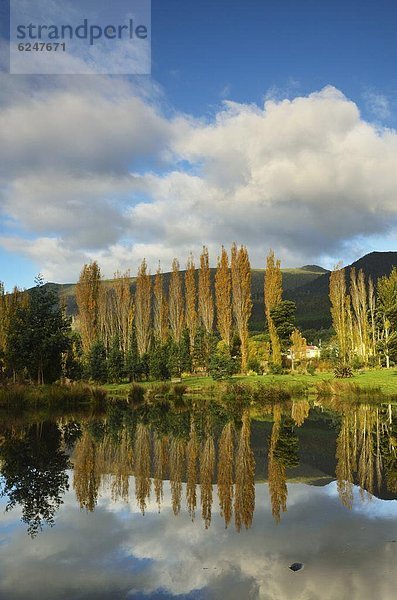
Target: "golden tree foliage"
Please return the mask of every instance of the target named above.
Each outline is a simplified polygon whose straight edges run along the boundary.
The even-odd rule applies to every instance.
[[[207,334],[211,333],[213,328],[214,312],[214,306],[211,287],[211,274],[209,264],[209,255],[208,250],[204,245],[200,260],[199,280],[198,289],[198,295],[199,317]]]
[[[197,503],[196,482],[197,484],[197,465],[199,446],[198,438],[194,422],[192,418],[189,442],[188,443],[186,449],[187,474],[186,495],[188,511],[191,518],[194,520]]]
[[[357,344],[355,348],[356,353],[363,361],[367,366],[371,350],[370,334],[368,318],[368,303],[367,290],[364,273],[361,269],[357,274],[353,266],[350,273],[350,278],[351,282],[350,289],[354,319],[355,337],[357,340]]]
[[[147,502],[150,498],[150,489],[151,485],[150,472],[150,467],[151,463],[150,456],[150,438],[148,426],[142,423],[138,423],[135,435],[134,456],[135,491],[137,503],[143,515],[145,513]]]
[[[246,372],[247,368],[248,354],[248,325],[252,310],[251,291],[251,269],[247,250],[245,246],[241,246],[238,250],[236,244],[233,244],[231,254],[231,270],[233,297],[233,310],[236,326],[241,342],[242,368],[242,372]]]
[[[217,327],[222,340],[226,343],[229,348],[231,344],[232,328],[232,312],[231,289],[231,272],[230,272],[228,255],[226,250],[222,245],[222,250],[221,255],[218,259],[217,269],[215,277],[216,308],[217,322]]]
[[[370,276],[368,284],[368,303],[369,311],[370,329],[371,351],[371,356],[376,356],[376,304],[375,287],[372,279]]]
[[[242,419],[242,427],[240,432],[236,460],[236,475],[235,498],[235,524],[239,532],[243,524],[247,530],[251,526],[255,507],[255,461],[253,452],[251,448],[250,437],[251,433],[249,409],[244,412]]]
[[[292,406],[291,413],[291,417],[297,427],[301,427],[309,414],[310,406],[309,402],[306,400],[300,400],[298,401],[293,401]]]
[[[339,356],[341,363],[345,365],[349,363],[350,359],[350,351],[352,338],[351,325],[351,320],[350,301],[349,297],[346,293],[346,282],[345,269],[337,267],[332,272],[330,276],[330,288],[329,293],[331,304],[331,313],[334,330],[335,330],[339,349]]]
[[[77,442],[74,451],[74,458],[73,485],[80,508],[84,508],[90,512],[94,511],[97,502],[100,483],[100,475],[97,462],[97,451],[96,444],[86,428],[81,437]]]
[[[184,306],[179,261],[175,258],[172,264],[172,270],[169,291],[169,320],[172,337],[176,343],[180,343],[184,325]]]
[[[185,443],[183,439],[172,437],[170,445],[170,480],[171,490],[172,506],[174,514],[177,515],[180,513],[181,504],[182,486],[185,458]]]
[[[356,467],[355,446],[355,433],[354,420],[350,411],[342,416],[341,427],[337,438],[336,449],[336,460],[337,458],[336,471],[337,487],[340,499],[343,505],[352,509],[353,501],[354,472]]]
[[[280,265],[280,260],[275,259],[274,251],[270,250],[267,258],[264,283],[264,291],[265,313],[267,321],[270,339],[271,343],[272,359],[273,364],[277,365],[281,365],[281,345],[279,337],[271,315],[272,309],[279,305],[282,300],[282,275]]]
[[[211,521],[213,494],[212,480],[214,476],[215,462],[215,449],[213,437],[210,433],[206,438],[200,458],[200,494],[202,514],[206,530],[210,526]]]
[[[99,337],[99,299],[101,280],[101,275],[98,263],[95,261],[89,264],[85,264],[80,274],[79,280],[76,287],[76,299],[78,310],[78,320],[83,349],[87,353],[92,345]]]
[[[276,449],[280,434],[281,418],[281,409],[280,405],[275,405],[273,410],[274,420],[272,428],[269,450],[268,461],[268,474],[269,490],[272,508],[272,514],[276,522],[280,522],[280,515],[281,511],[285,512],[287,509],[287,499],[286,470],[285,464],[276,455]]]
[[[151,280],[150,275],[147,270],[147,264],[145,258],[142,262],[138,272],[136,283],[135,304],[135,326],[138,349],[139,355],[141,356],[148,352],[150,347],[151,335]]]
[[[186,323],[189,333],[190,347],[193,351],[196,334],[198,317],[196,306],[196,270],[193,257],[194,256],[190,255],[187,262],[185,274],[185,289],[186,311]]]
[[[163,279],[163,275],[159,264],[155,277],[154,284],[154,304],[153,311],[154,321],[153,326],[155,339],[162,345],[166,344],[168,337],[168,309],[166,297],[164,290]]]
[[[118,271],[114,274],[113,287],[113,310],[116,322],[116,334],[119,338],[120,348],[126,356],[129,349],[131,336],[131,330],[133,318],[133,304],[131,292],[131,280],[130,271],[128,270],[124,273]]]
[[[99,337],[108,351],[109,348],[117,330],[117,322],[114,309],[113,294],[113,289],[104,283],[102,283],[99,289],[98,306]]]
[[[154,438],[154,485],[156,501],[160,512],[161,505],[163,498],[163,483],[166,473],[166,469],[168,462],[168,439],[160,436],[156,434]]]
[[[112,438],[111,450],[110,453],[112,457],[112,463],[114,466],[114,477],[112,485],[112,499],[115,501],[122,500],[127,502],[129,498],[129,478],[132,472],[133,458],[133,452],[131,440],[128,430],[124,428],[121,434],[121,439],[115,442]],[[109,450],[105,453],[109,456]]]
[[[218,475],[217,480],[220,510],[225,522],[226,529],[230,523],[232,515],[233,495],[233,482],[234,460],[234,431],[232,422],[228,422],[223,429],[219,441]]]

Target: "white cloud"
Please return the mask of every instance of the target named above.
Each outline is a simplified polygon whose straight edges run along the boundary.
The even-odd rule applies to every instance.
[[[110,275],[118,268],[130,267],[134,272],[144,255],[153,269],[161,258],[165,269],[176,255],[183,265],[190,250],[198,252],[203,244],[208,244],[214,262],[221,244],[247,243],[254,266],[262,266],[269,246],[273,247],[286,266],[325,261],[352,260],[373,240],[392,233],[397,225],[397,132],[364,121],[356,104],[332,87],[295,99],[267,100],[263,107],[226,101],[212,121],[197,120],[184,115],[165,116],[160,110],[161,98],[156,88],[138,90],[122,80],[94,79],[92,89],[85,89],[81,79],[67,87],[61,77],[54,89],[29,93],[22,78],[20,95],[10,88],[4,95],[0,118],[0,197],[6,228],[1,244],[35,260],[49,279],[63,281],[77,278],[80,267],[78,261],[100,258],[105,275]],[[48,253],[48,238],[57,252]]]
[[[171,597],[199,590],[203,598],[259,598],[267,600],[351,598],[355,600],[392,599],[395,595],[395,554],[390,531],[396,516],[396,501],[383,501],[375,498],[361,510],[350,511],[342,506],[334,492],[336,484],[324,487],[288,484],[288,511],[278,526],[272,517],[267,484],[256,484],[256,507],[252,529],[238,533],[231,527],[226,530],[217,505],[216,487],[214,491],[213,519],[209,530],[205,529],[199,514],[193,523],[185,510],[177,517],[172,514],[169,484],[164,482],[164,507],[159,515],[154,500],[143,518],[133,500],[128,505],[112,504],[109,486],[105,489],[95,513],[88,514],[78,509],[73,492],[67,493],[53,529],[47,529],[34,540],[28,539],[23,527],[6,521],[4,544],[0,546],[0,596],[12,600],[33,596],[44,599],[58,597],[109,598],[142,597],[162,590]],[[299,573],[292,573],[287,567],[294,561],[304,562],[305,570]],[[134,498],[134,483],[131,477],[130,496]],[[356,487],[355,493],[359,502],[359,493]]]

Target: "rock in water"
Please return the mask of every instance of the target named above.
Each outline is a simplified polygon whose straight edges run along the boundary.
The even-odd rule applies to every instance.
[[[295,562],[288,567],[294,572],[302,570],[304,568],[304,564],[302,563]]]

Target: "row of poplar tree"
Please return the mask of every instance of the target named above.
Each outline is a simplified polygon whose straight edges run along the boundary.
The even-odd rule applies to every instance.
[[[204,246],[197,269],[192,254],[188,258],[185,271],[181,272],[179,260],[173,259],[171,274],[163,275],[160,265],[153,278],[149,272],[146,261],[142,261],[135,280],[135,294],[129,272],[117,272],[111,281],[103,280],[97,261],[83,266],[76,288],[77,316],[72,326],[64,305],[53,288],[38,277],[35,288],[27,292],[16,288],[9,294],[0,286],[0,377],[4,380],[32,380],[40,383],[54,381],[62,376],[71,379],[92,379],[96,381],[119,381],[125,378],[132,380],[143,378],[164,379],[186,372],[202,372],[220,376],[247,371],[250,367],[268,362],[280,368],[282,359],[282,346],[287,336],[288,343],[300,347],[305,341],[293,325],[295,304],[282,300],[282,277],[280,264],[271,250],[267,258],[264,289],[268,337],[255,345],[249,338],[249,322],[252,310],[251,289],[251,268],[247,248],[233,244],[230,254],[222,247],[214,277],[210,270],[208,249]]]
[[[94,262],[83,267],[76,289],[77,310],[76,329],[80,334],[83,357],[93,379],[121,380],[126,375],[134,380],[143,376],[164,379],[186,372],[204,372],[219,376],[248,371],[250,359],[249,324],[252,310],[251,289],[251,269],[247,247],[233,244],[230,255],[223,246],[218,258],[215,276],[211,274],[208,249],[204,246],[197,268],[192,255],[188,258],[185,270],[181,272],[179,260],[174,259],[170,275],[163,275],[160,265],[153,278],[149,272],[146,260],[142,261],[135,282],[135,295],[131,293],[130,272],[116,273],[112,281],[103,281],[98,263]],[[276,308],[287,304],[288,337],[293,332],[292,343],[302,344],[304,340],[293,326],[295,304],[282,301],[282,275],[279,261],[275,259],[274,252],[270,251],[267,259],[264,288],[265,306],[270,341],[262,342],[262,356],[274,365],[282,366],[282,342]]]

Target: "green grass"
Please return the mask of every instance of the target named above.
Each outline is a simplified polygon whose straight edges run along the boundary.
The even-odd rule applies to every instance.
[[[247,384],[255,384],[259,383],[271,386],[284,386],[292,391],[301,387],[306,387],[310,393],[316,393],[316,387],[319,382],[333,380],[335,375],[331,372],[326,372],[313,375],[297,374],[252,376],[235,376],[230,380],[233,382],[241,382]],[[384,394],[390,396],[397,396],[397,370],[391,369],[389,370],[384,369],[380,370],[369,370],[356,373],[352,378],[339,381],[346,381],[357,384],[362,388],[372,389],[377,388]],[[200,392],[205,393],[205,390],[217,384],[211,377],[185,377],[182,382],[188,386],[188,392],[196,393]],[[117,395],[126,396],[130,386],[129,382],[120,384],[108,384],[103,387],[108,391],[109,395]],[[141,382],[145,386],[152,386],[155,382]]]

